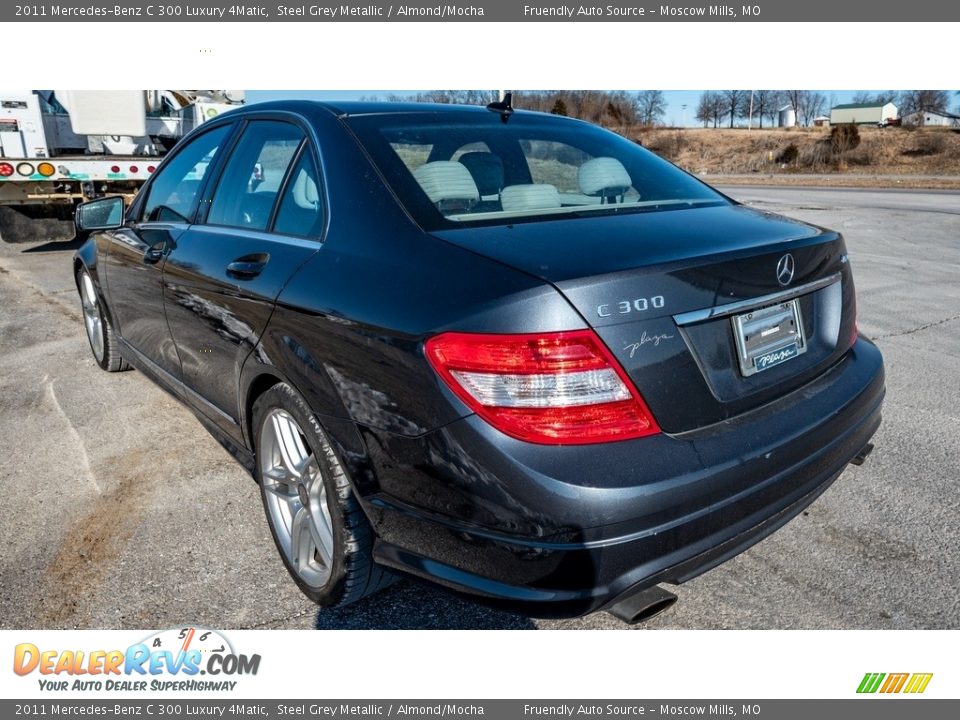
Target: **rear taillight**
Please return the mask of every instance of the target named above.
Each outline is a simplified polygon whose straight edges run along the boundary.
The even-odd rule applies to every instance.
[[[615,359],[592,330],[554,333],[505,335],[499,334],[445,333],[427,340],[425,347],[427,359],[454,393],[483,419],[502,432],[528,442],[559,445],[597,443],[637,438],[658,433],[659,428],[642,399]]]
[[[0,177],[8,177],[14,175],[14,166],[9,163],[4,162],[0,162]]]

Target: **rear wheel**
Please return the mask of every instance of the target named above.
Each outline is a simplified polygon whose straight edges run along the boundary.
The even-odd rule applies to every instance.
[[[84,324],[90,347],[95,360],[101,369],[109,372],[126,371],[130,367],[121,356],[119,350],[119,344],[113,329],[102,307],[92,279],[88,271],[84,268],[78,273],[78,287],[80,295]]]
[[[387,584],[389,577],[372,559],[373,532],[350,487],[346,470],[337,457],[328,438],[302,398],[288,385],[281,383],[272,387],[256,400],[253,410],[257,457],[256,473],[269,526],[285,566],[304,594],[316,603],[328,607],[348,605],[378,590]]]

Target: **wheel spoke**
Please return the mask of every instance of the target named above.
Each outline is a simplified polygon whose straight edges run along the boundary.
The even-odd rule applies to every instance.
[[[93,287],[92,280],[86,272],[83,276],[83,280],[82,284],[83,288],[83,294],[84,298],[91,307],[95,307],[97,303],[96,295]]]
[[[296,485],[297,479],[290,474],[283,466],[275,466],[262,471],[262,477],[270,481],[273,486],[280,485],[284,486],[288,492],[294,491]]]
[[[297,494],[294,486],[278,482],[270,484],[264,486],[264,490],[269,493],[281,502],[290,504],[293,500],[297,500]]]
[[[310,527],[309,511],[302,505],[295,515],[291,524],[291,562],[301,573],[314,553],[314,544]]]
[[[314,540],[318,550],[324,564],[328,567],[332,567],[333,551],[334,543],[331,525],[325,509],[319,509],[313,512],[314,520],[313,524]]]
[[[277,448],[280,454],[281,461],[287,471],[299,478],[302,474],[306,452],[299,438],[299,433],[296,427],[286,414],[282,415],[278,413],[273,416],[272,420]]]

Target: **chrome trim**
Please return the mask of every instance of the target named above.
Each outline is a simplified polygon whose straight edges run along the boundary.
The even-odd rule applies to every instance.
[[[830,276],[780,292],[746,300],[678,314],[672,317],[678,326],[684,326],[712,319],[721,318],[760,307],[787,301],[808,293],[827,287],[841,280],[842,275],[838,272]]]

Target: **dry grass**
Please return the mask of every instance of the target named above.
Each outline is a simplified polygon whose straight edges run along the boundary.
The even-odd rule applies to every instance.
[[[949,129],[924,129],[910,130],[899,128],[878,129],[860,128],[861,143],[857,148],[845,153],[842,164],[838,164],[829,149],[830,130],[826,128],[761,130],[729,129],[656,129],[640,132],[638,136],[645,146],[693,173],[722,174],[753,174],[836,173],[846,175],[906,175],[960,176],[960,133]],[[794,162],[778,162],[791,144],[798,148]]]

